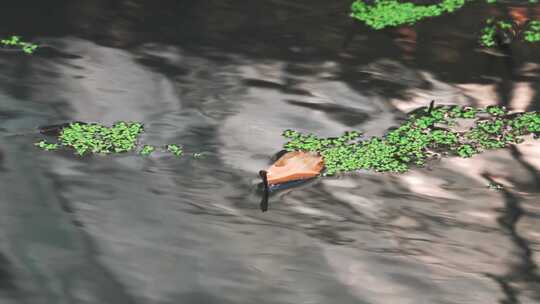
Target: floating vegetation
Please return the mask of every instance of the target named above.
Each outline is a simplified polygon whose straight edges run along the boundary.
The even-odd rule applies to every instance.
[[[531,21],[521,28],[519,26],[508,21],[500,20],[496,21],[493,17],[486,20],[486,24],[481,31],[480,44],[485,47],[492,47],[497,44],[496,39],[498,34],[506,38],[505,42],[509,42],[517,37],[522,37],[523,40],[527,42],[540,42],[540,21],[536,20]]]
[[[488,25],[483,28],[481,32],[480,40],[480,44],[485,47],[492,47],[496,45],[495,41],[496,33],[496,27],[493,25]]]
[[[42,140],[39,142],[34,144],[38,147],[44,150],[49,151],[58,149],[59,145],[55,143],[49,143],[44,140]]]
[[[183,153],[183,149],[179,146],[175,144],[170,144],[166,146],[167,151],[168,151],[174,155],[178,157],[180,157]]]
[[[26,54],[30,54],[34,52],[37,48],[38,47],[36,44],[28,43],[30,42],[25,42],[20,40],[21,36],[11,36],[10,38],[6,39],[1,39],[0,42],[3,47],[18,47],[22,49]]]
[[[378,30],[389,27],[395,27],[403,25],[412,25],[421,20],[427,18],[439,16],[445,13],[451,13],[462,7],[468,2],[474,1],[472,0],[441,0],[439,4],[423,5],[418,5],[408,2],[401,2],[397,0],[374,0],[369,4],[364,0],[356,0],[351,7],[351,17],[364,23],[373,29]],[[480,44],[485,47],[494,47],[497,43],[497,34],[504,38],[506,44],[519,36],[525,41],[530,42],[536,42],[540,41],[540,21],[536,20],[526,23],[524,27],[520,29],[517,24],[503,20],[495,20],[489,17],[481,31]],[[496,3],[496,0],[486,0],[486,2],[491,4]],[[530,4],[537,3],[537,0],[528,0]]]
[[[155,151],[155,147],[154,146],[146,145],[144,145],[140,153],[141,155],[146,156],[150,155],[151,153]]]
[[[119,122],[110,127],[103,126],[98,124],[90,124],[74,122],[61,129],[58,138],[59,143],[54,143],[55,148],[65,147],[74,149],[78,155],[84,155],[88,153],[102,153],[102,154],[127,152],[133,150],[136,145],[136,141],[139,134],[143,131],[142,124],[134,122]],[[42,141],[35,145],[46,150],[51,150],[52,145]]]
[[[502,20],[496,21],[492,18],[486,19],[486,24],[481,32],[480,44],[485,47],[492,47],[496,45],[496,38],[497,34],[503,35],[508,42],[518,37],[527,42],[540,42],[540,20],[533,20],[526,22],[521,26],[513,22]],[[528,0],[529,5],[538,3],[538,0]],[[492,4],[497,2],[497,0],[486,0],[486,2]]]
[[[524,40],[530,42],[539,42],[540,40],[540,21],[538,20],[534,20],[529,23],[527,29],[525,29],[523,33],[524,37]]]
[[[108,127],[97,124],[84,124],[74,123],[63,129],[59,137],[61,145],[73,148],[79,155],[83,155],[88,152],[108,154],[113,152],[118,153],[130,151],[134,149],[138,135],[143,131],[142,124],[134,122],[117,122],[112,127]]]
[[[406,172],[411,165],[424,166],[427,160],[438,157],[442,154],[459,156],[464,158],[471,157],[486,150],[501,148],[523,141],[522,136],[533,133],[537,137],[540,133],[540,114],[536,112],[518,113],[509,115],[503,107],[491,106],[481,109],[457,106],[441,106],[429,111],[424,111],[420,114],[411,114],[408,119],[399,127],[389,132],[383,137],[374,137],[361,141],[357,139],[362,136],[358,131],[346,132],[342,136],[333,138],[320,138],[312,134],[304,134],[291,130],[284,131],[282,135],[290,140],[283,146],[286,151],[312,151],[320,153],[324,157],[325,169],[324,175],[332,175],[342,172],[354,171],[360,169],[374,170],[378,172]],[[474,126],[464,131],[458,129],[472,120]]]
[[[104,126],[95,123],[73,122],[41,127],[40,132],[44,135],[57,137],[57,143],[51,143],[44,140],[34,143],[37,147],[47,151],[57,150],[63,147],[75,150],[76,154],[81,156],[92,153],[104,154],[130,152],[136,149],[138,136],[143,132],[143,127],[141,123],[135,122],[117,122],[111,127]],[[184,151],[179,145],[174,144],[170,144],[165,146],[162,150],[172,153],[176,157],[182,156]],[[143,145],[138,153],[143,156],[148,156],[159,149],[157,147],[149,145]],[[204,153],[195,153],[194,158],[201,158]]]
[[[439,4],[425,5],[416,5],[412,3],[403,3],[396,0],[374,0],[374,4],[367,4],[362,0],[356,0],[351,7],[352,12],[351,17],[361,21],[372,28],[377,30],[382,29],[387,27],[398,26],[406,24],[411,25],[423,19],[438,16],[447,13],[451,13],[465,5],[466,2],[471,0],[442,0]]]

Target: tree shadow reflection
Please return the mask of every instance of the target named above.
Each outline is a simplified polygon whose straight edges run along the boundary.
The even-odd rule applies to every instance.
[[[521,206],[521,198],[504,187],[501,191],[504,201],[504,207],[499,211],[500,215],[497,220],[502,230],[508,234],[510,239],[517,250],[516,254],[521,258],[515,264],[511,264],[511,268],[506,274],[501,276],[490,274],[486,275],[492,278],[498,282],[507,296],[508,300],[514,299],[521,293],[522,287],[519,291],[510,284],[517,281],[528,287],[528,291],[532,291],[534,299],[540,300],[540,275],[537,274],[538,267],[532,257],[533,253],[528,240],[519,234],[517,227],[519,220],[524,216],[526,212]],[[486,171],[481,174],[487,181],[493,183],[494,181],[489,172]]]

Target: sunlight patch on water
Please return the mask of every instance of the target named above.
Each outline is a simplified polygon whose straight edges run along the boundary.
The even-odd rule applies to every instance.
[[[445,184],[444,180],[433,176],[429,176],[418,171],[412,170],[400,176],[400,180],[404,181],[408,185],[410,190],[414,192],[419,194],[441,198],[461,200],[463,198],[440,187]]]
[[[443,158],[440,165],[460,173],[470,178],[474,179],[483,184],[487,184],[486,179],[480,175],[486,171],[490,173],[496,182],[500,182],[501,184],[510,186],[512,184],[507,180],[527,180],[530,178],[527,172],[525,172],[523,166],[519,165],[512,157],[508,149],[499,149],[484,152],[470,158],[463,158],[457,157]],[[526,136],[523,143],[516,145],[516,147],[521,153],[524,161],[533,166],[540,171],[540,157],[538,153],[540,149],[540,142],[531,138],[531,136]]]
[[[483,85],[485,84],[471,84],[467,83],[465,84],[458,84],[455,86],[462,91],[465,96],[471,99],[476,103],[476,107],[484,107],[490,105],[495,105],[498,103],[499,97],[496,91],[496,84]]]
[[[327,186],[338,188],[354,188],[358,187],[358,184],[354,179],[350,178],[333,178],[335,179],[326,178],[323,183]]]
[[[421,71],[420,73],[425,81],[430,83],[431,88],[425,90],[416,88],[410,89],[405,91],[406,99],[391,99],[390,101],[396,108],[405,113],[407,113],[420,107],[428,107],[431,100],[435,100],[436,104],[447,104],[468,105],[468,100],[458,87],[439,81],[432,73],[425,71]]]
[[[383,200],[373,198],[373,197],[368,198],[364,197],[354,194],[343,191],[332,191],[332,196],[339,200],[347,203],[353,208],[359,212],[371,216],[369,217],[378,218],[379,214],[385,209],[384,202]]]
[[[325,210],[312,207],[308,206],[310,200],[301,200],[292,198],[288,198],[283,201],[290,206],[287,207],[301,214],[308,215],[314,217],[329,219],[339,221],[346,219],[342,217]]]
[[[520,74],[524,76],[531,77],[538,77],[540,72],[540,64],[535,63],[531,62],[527,62],[523,64],[520,69]]]
[[[498,225],[497,221],[498,215],[491,210],[487,209],[480,210],[476,209],[477,210],[466,210],[461,212],[457,215],[461,220],[470,222],[471,223],[482,224],[482,225],[496,228]]]
[[[514,84],[511,103],[510,103],[512,110],[521,112],[522,111],[526,111],[528,106],[534,102],[533,97],[535,93],[530,82],[519,82]]]

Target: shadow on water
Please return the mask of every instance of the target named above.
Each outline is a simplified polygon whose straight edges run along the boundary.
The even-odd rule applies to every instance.
[[[177,66],[168,63],[166,59],[158,56],[146,55],[145,57],[137,59],[137,62],[154,70],[159,73],[161,73],[170,77],[185,76],[188,72],[187,70]]]
[[[12,266],[8,259],[4,254],[0,254],[0,294],[2,294],[14,297],[18,297],[17,294],[19,290],[16,284],[15,279],[13,272]]]
[[[531,186],[526,189],[530,192],[532,192],[539,191],[540,189],[538,189],[538,185],[540,185],[540,173],[538,169],[525,160],[522,154],[519,150],[515,145],[511,145],[509,148],[512,156],[518,163],[526,169],[531,176],[532,177],[532,181]]]
[[[80,37],[95,37],[91,39],[106,44],[113,40],[121,46],[131,48],[149,41],[177,44],[202,56],[214,56],[217,49],[223,53],[235,53],[254,58],[286,59],[290,62],[287,69],[290,75],[303,75],[290,68],[325,60],[332,60],[338,63],[341,71],[334,75],[335,79],[348,83],[359,92],[379,94],[406,99],[405,89],[424,88],[430,84],[418,73],[405,76],[412,72],[404,68],[409,66],[433,72],[441,81],[457,83],[486,82],[489,78],[502,76],[502,80],[495,83],[502,105],[507,105],[511,97],[512,82],[517,76],[514,72],[517,67],[514,57],[522,55],[528,46],[516,43],[512,46],[503,43],[502,49],[503,57],[487,55],[480,52],[471,52],[470,48],[477,48],[476,36],[459,37],[458,32],[478,33],[484,16],[489,14],[487,4],[473,4],[451,16],[445,16],[426,21],[411,28],[415,33],[413,60],[407,61],[401,60],[403,42],[411,45],[410,39],[404,42],[398,38],[401,34],[394,30],[373,31],[346,18],[346,12],[341,11],[343,19],[333,14],[350,5],[349,1],[327,4],[321,1],[295,5],[278,2],[242,6],[226,1],[216,6],[216,1],[165,1],[163,5],[143,4],[138,1],[126,1],[121,4],[109,5],[98,1],[85,4],[87,10],[79,12],[90,19],[90,12],[108,10],[97,20],[82,20],[70,16],[56,19],[55,26],[42,27],[55,33],[54,29],[66,28],[76,32]],[[373,65],[383,77],[375,77],[360,67],[370,63],[375,63],[382,58],[391,58],[400,64],[391,69],[387,66]],[[455,27],[440,28],[435,32],[431,28],[463,19],[472,20]],[[178,68],[159,62],[160,66],[168,76],[174,76]],[[447,44],[449,35],[454,41],[454,50],[437,51]],[[159,58],[148,56],[137,60],[156,65]],[[5,18],[7,24],[20,29],[18,22],[11,18]],[[318,39],[308,37],[308,32],[326,33]],[[59,12],[69,12],[72,7],[59,2],[58,7],[65,7]],[[504,6],[497,6],[498,14],[509,15]],[[463,62],[473,66],[467,70],[458,69]],[[35,23],[39,24],[46,21],[35,15]],[[84,24],[100,20],[97,27]],[[94,32],[107,37],[96,38]],[[512,51],[516,46],[520,50],[519,54]],[[338,46],[344,41],[348,41],[343,48]],[[362,36],[370,35],[368,43]],[[285,30],[280,24],[286,24],[289,29]],[[27,15],[34,17],[32,9]],[[459,55],[446,56],[446,52]],[[126,34],[137,31],[138,35]],[[258,35],[248,34],[254,30]],[[161,34],[153,35],[158,29]],[[370,45],[381,46],[374,49]],[[530,109],[536,106],[532,102]]]
[[[340,122],[350,127],[355,127],[359,125],[363,124],[369,119],[370,115],[354,108],[350,108],[336,104],[326,103],[317,103],[317,104],[300,101],[292,100],[284,100],[289,104],[310,109],[311,110],[320,111],[326,114],[330,118],[338,122]]]
[[[520,303],[518,297],[521,292],[513,287],[512,283],[519,283],[525,286],[525,288],[520,288],[532,293],[535,300],[540,301],[540,276],[537,272],[538,266],[532,257],[533,253],[530,242],[518,233],[517,226],[518,222],[526,213],[520,203],[521,197],[504,188],[501,190],[505,205],[503,209],[499,211],[501,214],[497,220],[501,227],[508,235],[517,250],[516,254],[519,260],[511,266],[511,268],[505,275],[498,275],[488,274],[487,276],[493,279],[501,286],[507,297],[504,301],[502,299],[500,303]],[[481,174],[487,181],[494,182],[489,173],[485,172]]]

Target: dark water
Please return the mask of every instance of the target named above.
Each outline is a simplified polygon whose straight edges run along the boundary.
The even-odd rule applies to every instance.
[[[407,111],[427,105],[432,99],[441,104],[483,105],[500,104],[519,111],[539,109],[540,47],[517,42],[494,53],[481,52],[476,41],[485,16],[508,14],[507,3],[490,8],[480,0],[455,14],[420,23],[404,35],[391,30],[373,32],[347,18],[350,1],[216,1],[210,0],[188,1],[19,1],[3,1],[0,11],[3,35],[18,34],[43,46],[33,55],[0,51],[0,156],[0,303],[393,303],[540,303],[540,145],[532,140],[510,149],[492,151],[470,159],[447,159],[402,175],[363,172],[321,180],[271,196],[269,212],[259,211],[258,174],[285,142],[280,133],[288,128],[332,137],[352,128],[377,137],[400,122]],[[77,157],[69,153],[46,153],[32,146],[41,136],[34,130],[38,125],[61,123],[73,120],[110,124],[119,120],[143,121],[146,131],[141,141],[151,145],[182,144],[188,153],[204,152],[203,159],[177,158],[157,153],[146,159],[136,155]],[[491,180],[503,184],[505,189],[496,192],[485,187]]]

